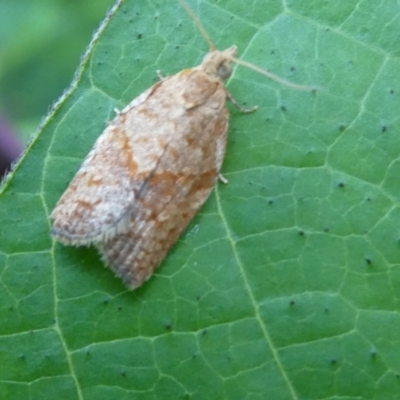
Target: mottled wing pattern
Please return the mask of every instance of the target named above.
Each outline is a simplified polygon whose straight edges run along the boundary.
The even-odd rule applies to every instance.
[[[98,139],[65,192],[58,202],[51,215],[54,222],[52,230],[52,236],[63,243],[81,245],[108,239],[117,233],[126,231],[130,216],[138,205],[135,200],[146,185],[146,179],[155,168],[159,157],[163,154],[164,150],[162,146],[152,146],[153,157],[142,163],[140,159],[135,158],[135,150],[132,146],[132,133],[125,124],[126,114],[124,109],[109,125]],[[130,103],[126,109],[136,107],[141,104],[157,89],[158,83]],[[135,142],[136,147],[141,140],[148,142],[147,146],[151,146],[151,140],[147,140],[147,134],[139,130]],[[153,142],[158,138],[153,138]]]
[[[237,48],[233,46],[223,52],[213,51],[207,54],[200,66],[185,70],[156,84],[133,101],[114,119],[99,138],[78,172],[50,216],[54,221],[52,236],[63,243],[79,245],[93,243],[100,249],[104,260],[130,288],[140,286],[160,263],[190,221],[208,197],[216,181],[225,154],[229,114],[225,104],[227,93],[222,82],[232,73],[230,64]]]
[[[210,82],[208,78],[200,69],[189,69],[164,80],[156,92],[135,110],[135,114],[148,115],[149,119],[146,129],[150,129],[153,113],[157,113],[157,117],[163,121],[162,125],[154,127],[155,131],[162,130],[162,137],[165,141],[165,150],[148,180],[146,187],[137,200],[139,204],[129,218],[129,228],[124,232],[117,234],[109,240],[97,243],[104,260],[129,287],[134,288],[141,285],[161,262],[187,225],[208,197],[216,181],[224,157],[229,114],[225,106],[226,95],[224,87],[218,82]],[[141,151],[141,145],[131,144],[137,151]],[[132,115],[134,121],[138,118]]]

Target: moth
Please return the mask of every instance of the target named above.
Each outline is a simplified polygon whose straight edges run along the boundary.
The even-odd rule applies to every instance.
[[[283,80],[250,64],[235,58],[237,47],[232,46],[222,52],[217,50],[188,6],[181,0],[183,6],[197,25],[210,46],[210,50],[198,67],[183,70],[174,75],[162,79],[136,98],[117,114],[97,140],[78,171],[52,212],[50,217],[54,221],[51,233],[53,238],[67,245],[81,246],[94,244],[99,250],[103,260],[129,288],[134,289],[146,281],[166,256],[169,250],[207,199],[219,177],[226,148],[229,114],[226,104],[228,99],[241,110],[245,111],[235,101],[224,85],[224,81],[232,75],[232,62],[240,63],[292,87],[305,88]]]

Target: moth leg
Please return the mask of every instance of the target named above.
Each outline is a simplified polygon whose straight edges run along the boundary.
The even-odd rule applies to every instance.
[[[233,98],[232,94],[228,91],[226,91],[227,99],[240,111],[246,113],[248,113],[256,111],[258,108],[258,106],[250,107],[252,108],[244,108]]]
[[[218,180],[225,184],[228,184],[228,180],[221,174],[219,172],[218,176]]]
[[[114,108],[113,110],[115,113],[117,117],[119,114],[121,114],[121,110],[117,109],[119,108]]]
[[[157,76],[160,81],[164,81],[166,78],[167,77],[163,76],[161,71],[159,70],[156,71]]]

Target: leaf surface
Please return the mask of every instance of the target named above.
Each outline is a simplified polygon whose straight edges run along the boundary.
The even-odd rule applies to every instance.
[[[292,90],[239,66],[226,86],[241,104],[260,106],[254,114],[242,114],[231,107],[230,140],[222,172],[230,184],[218,184],[210,198],[152,278],[143,286],[131,293],[103,266],[94,248],[72,248],[51,242],[49,214],[101,131],[119,109],[155,82],[158,68],[165,76],[198,64],[208,49],[189,17],[176,2],[136,2],[127,0],[117,3],[98,32],[79,69],[75,82],[53,109],[17,166],[4,183],[0,195],[0,286],[0,397],[10,399],[190,399],[400,399],[400,323],[399,304],[400,282],[400,192],[399,53],[397,37],[400,27],[397,1],[377,2],[370,0],[345,2],[273,1],[244,1],[193,2],[189,3],[219,49],[238,44],[240,57],[296,83],[320,88],[314,93]]]

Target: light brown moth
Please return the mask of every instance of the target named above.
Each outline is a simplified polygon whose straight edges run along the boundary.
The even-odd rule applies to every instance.
[[[182,4],[194,20],[211,48],[199,66],[183,70],[176,74],[162,79],[136,98],[116,115],[99,137],[77,173],[56,205],[51,215],[54,222],[51,234],[53,238],[65,244],[78,246],[94,244],[100,251],[103,260],[132,290],[148,279],[166,256],[169,250],[207,199],[218,178],[226,149],[229,114],[226,104],[227,99],[241,109],[224,86],[224,81],[232,74],[232,62],[240,63],[292,87],[303,89],[311,89],[289,83],[248,63],[235,59],[236,45],[220,52],[216,49],[187,5]]]

